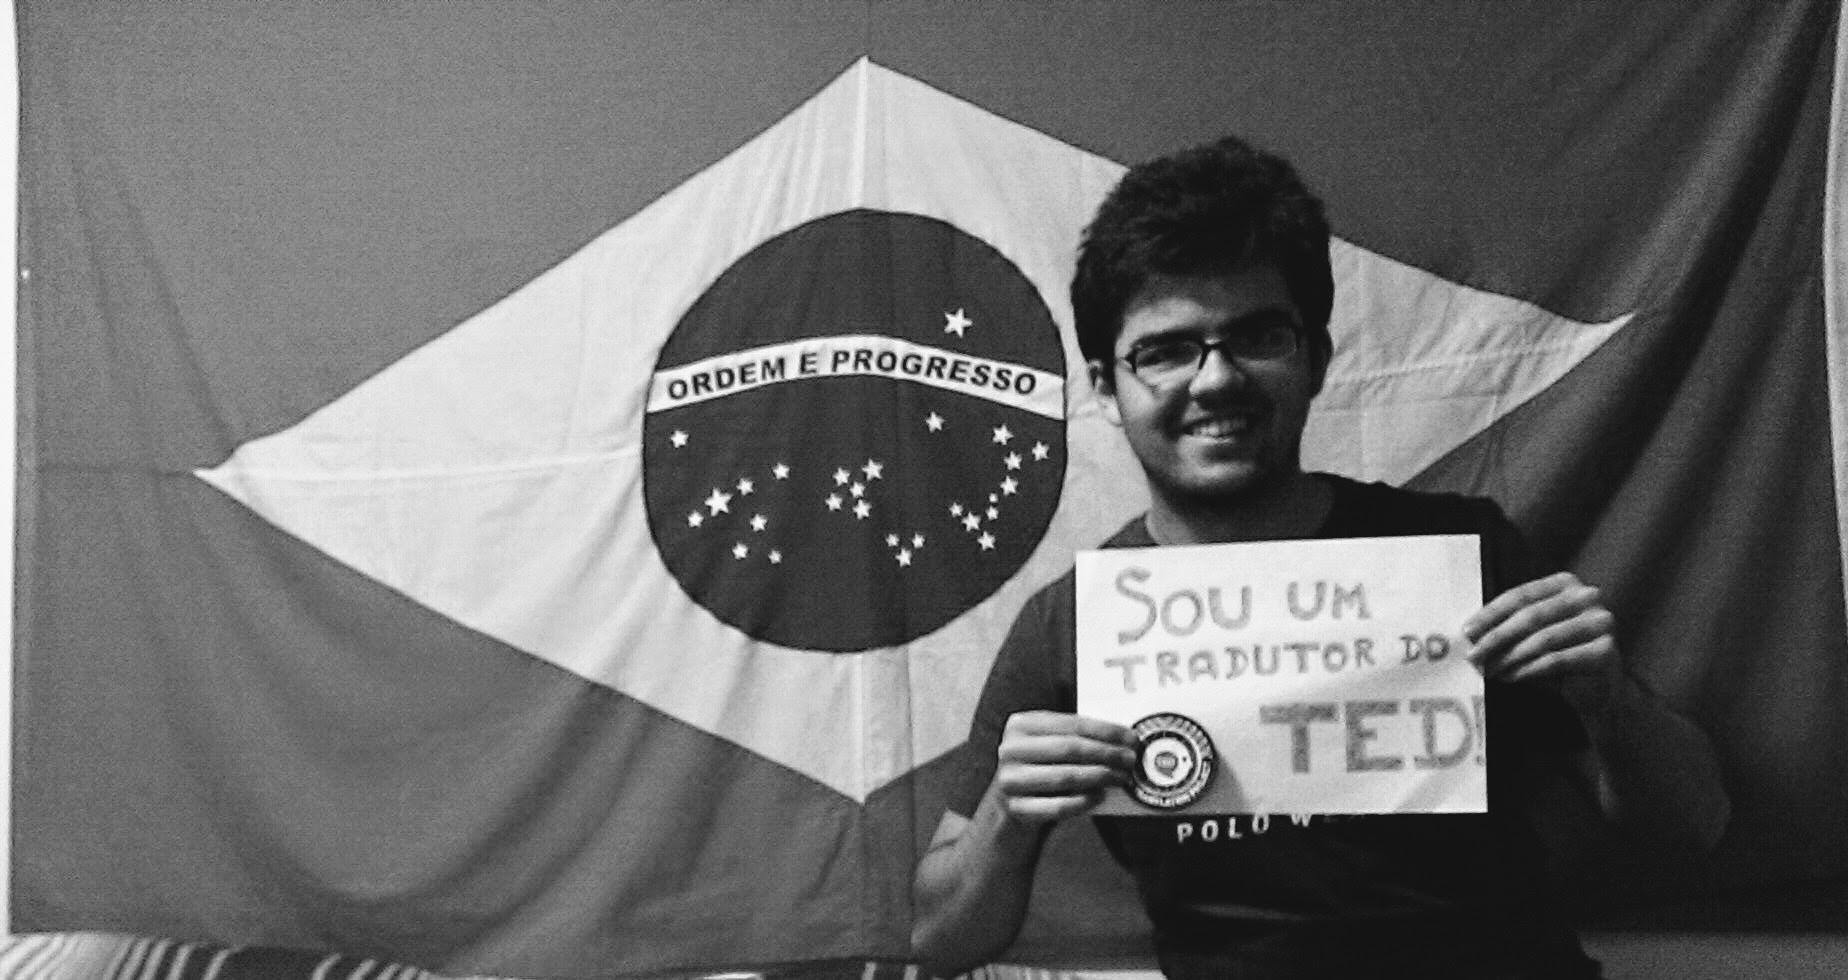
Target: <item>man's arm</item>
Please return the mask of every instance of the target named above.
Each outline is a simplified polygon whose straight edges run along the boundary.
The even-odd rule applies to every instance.
[[[1134,761],[1133,736],[1122,726],[1057,712],[1031,711],[1010,716],[998,749],[995,775],[972,816],[946,813],[914,875],[915,922],[913,936],[914,955],[935,972],[952,976],[999,954],[1016,936],[1024,919],[1043,837],[1054,822],[1094,810],[1108,785],[1122,785]]]
[[[1024,920],[1041,842],[1040,829],[1008,824],[990,804],[991,791],[973,819],[946,811],[914,876],[915,921],[913,935],[914,954],[932,973],[951,977],[990,959],[1012,942]]]
[[[1585,726],[1591,749],[1579,762],[1581,774],[1603,814],[1627,839],[1669,852],[1702,853],[1712,848],[1726,828],[1731,810],[1709,740],[1694,724],[1638,685],[1624,669],[1614,635],[1615,619],[1603,605],[1599,591],[1564,572],[1518,586],[1493,599],[1466,623],[1463,631],[1475,643],[1469,656],[1488,680],[1509,683],[1557,683]]]

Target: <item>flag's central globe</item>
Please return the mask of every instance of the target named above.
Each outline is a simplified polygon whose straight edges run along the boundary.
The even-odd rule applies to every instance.
[[[667,566],[690,597],[723,621],[759,639],[796,649],[855,652],[892,646],[932,633],[996,591],[1034,552],[1057,506],[1064,473],[1064,358],[1056,327],[1035,289],[1013,264],[985,243],[939,220],[885,212],[851,211],[810,222],[765,243],[739,260],[690,308],[664,346],[653,377],[643,432],[644,489],[652,536]]]

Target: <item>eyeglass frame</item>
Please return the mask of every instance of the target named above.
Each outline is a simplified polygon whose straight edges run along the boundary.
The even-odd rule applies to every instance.
[[[1244,365],[1251,363],[1270,363],[1284,360],[1303,349],[1308,338],[1305,330],[1292,320],[1269,322],[1258,328],[1232,331],[1217,337],[1190,333],[1181,335],[1138,340],[1127,353],[1114,358],[1126,366],[1131,375],[1148,388],[1162,388],[1193,380],[1204,366],[1209,353],[1216,349],[1227,359]],[[1191,369],[1175,368],[1175,375],[1151,381],[1138,370],[1133,359],[1139,352],[1151,346],[1189,344],[1198,345],[1199,351]],[[1267,333],[1278,328],[1286,330],[1292,341],[1289,346],[1274,353],[1260,354],[1235,352],[1229,345],[1239,340]]]

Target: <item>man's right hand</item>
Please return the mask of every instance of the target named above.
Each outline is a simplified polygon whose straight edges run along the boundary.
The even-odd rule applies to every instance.
[[[1028,711],[1009,716],[999,744],[994,782],[1006,814],[1018,822],[1042,825],[1086,813],[1099,805],[1107,786],[1129,786],[1136,760],[1135,737],[1125,726],[1071,714],[1047,711]]]
[[[997,750],[997,770],[973,816],[946,811],[913,879],[917,909],[913,933],[914,954],[940,975],[952,976],[999,954],[1015,937],[1024,919],[1040,848],[1051,823],[1089,812],[1101,802],[1106,787],[1129,784],[1136,759],[1133,734],[1123,726],[1071,714],[1032,710],[1009,716]]]

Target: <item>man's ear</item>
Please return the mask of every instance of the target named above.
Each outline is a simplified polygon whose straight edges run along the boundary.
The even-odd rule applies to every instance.
[[[1098,399],[1105,417],[1111,424],[1120,427],[1122,423],[1121,411],[1117,403],[1113,367],[1097,359],[1092,359],[1087,362],[1087,372],[1094,396]]]
[[[1311,347],[1311,398],[1318,396],[1323,389],[1329,363],[1332,358],[1332,351],[1318,344]]]

